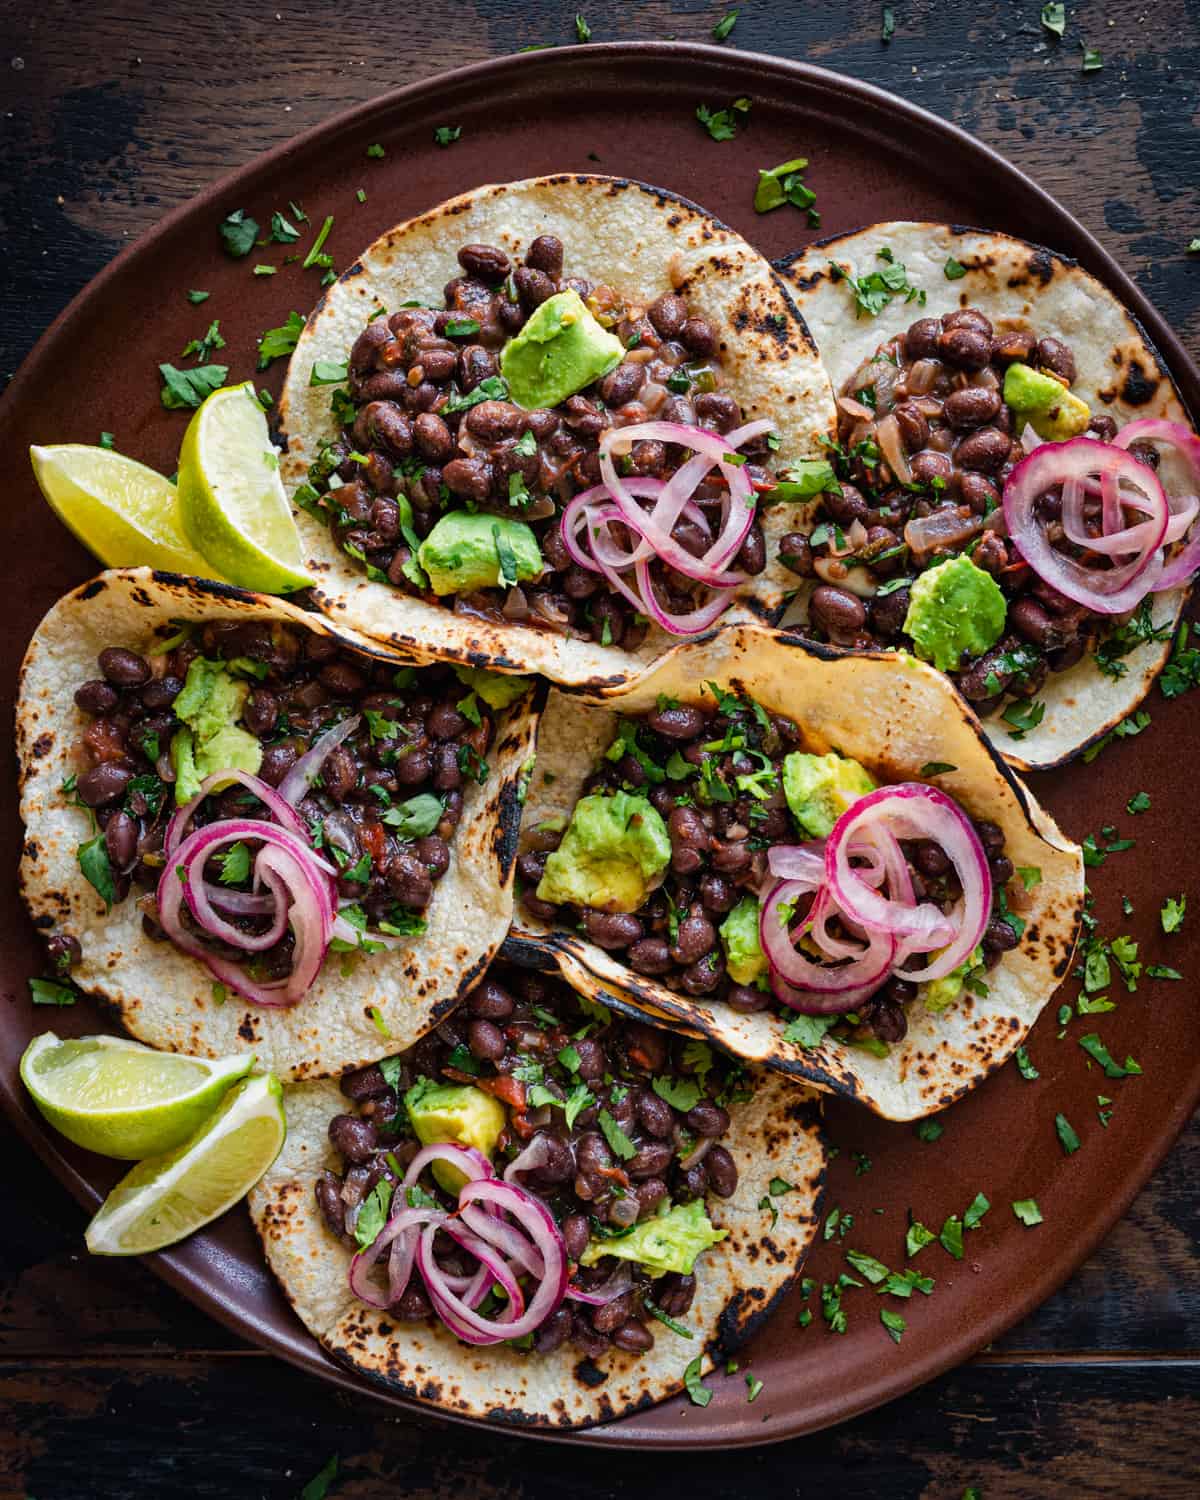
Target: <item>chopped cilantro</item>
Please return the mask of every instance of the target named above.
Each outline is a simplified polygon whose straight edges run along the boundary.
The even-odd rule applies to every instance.
[[[629,1160],[637,1154],[637,1148],[617,1122],[607,1110],[601,1109],[598,1114],[598,1123],[609,1146],[621,1160]]]
[[[106,909],[110,909],[115,899],[115,883],[103,831],[93,838],[80,844],[77,849],[77,859],[82,873],[104,901]]]
[[[680,1337],[692,1339],[694,1336],[691,1330],[671,1317],[645,1295],[642,1300],[644,1308],[652,1316]]]
[[[41,978],[30,977],[28,981],[31,1000],[35,1005],[50,1005],[62,1007],[73,1005],[80,995],[72,984]]]
[[[751,101],[747,98],[741,97],[734,100],[730,107],[715,112],[702,103],[695,111],[696,118],[705,128],[713,140],[720,142],[733,139],[737,132],[738,125],[751,108]]]
[[[577,13],[574,22],[575,30],[577,38],[580,43],[588,43],[591,39],[592,33],[589,25],[584,17],[581,13]]]
[[[1039,1079],[1040,1075],[1030,1058],[1026,1047],[1022,1045],[1017,1048],[1015,1054],[1015,1061],[1019,1072],[1022,1078],[1028,1081]]]
[[[1068,1157],[1078,1150],[1081,1144],[1079,1136],[1065,1116],[1060,1112],[1055,1115],[1055,1128],[1064,1152]]]
[[[102,431],[99,440],[99,446],[108,451],[113,451],[115,447],[115,438],[113,433],[106,431]]]
[[[730,35],[736,24],[739,12],[736,8],[723,16],[712,29],[712,36],[714,40],[723,41]]]
[[[888,44],[894,36],[896,25],[894,7],[885,4],[882,8],[881,27],[881,43]]]
[[[922,766],[919,773],[922,778],[945,774],[957,771],[957,766],[950,763],[931,761]]]
[[[1189,622],[1184,622],[1175,641],[1169,658],[1159,678],[1159,686],[1164,697],[1171,699],[1200,685],[1200,648],[1188,644],[1191,627]]]
[[[686,1391],[693,1404],[702,1407],[706,1407],[712,1399],[712,1391],[702,1383],[701,1376],[702,1356],[698,1355],[685,1367],[683,1378]]]
[[[1147,976],[1153,979],[1177,981],[1182,980],[1183,976],[1179,970],[1164,965],[1150,964],[1145,971]]]
[[[929,1143],[937,1141],[944,1132],[944,1124],[932,1118],[920,1120],[915,1128],[916,1135],[921,1141]]]
[[[901,1315],[885,1307],[880,1309],[880,1320],[895,1343],[899,1344],[906,1327],[906,1321]]]
[[[380,143],[373,143],[366,148],[366,156],[371,159],[382,159],[386,156],[385,148]]]
[[[1127,802],[1127,812],[1131,814],[1139,814],[1149,810],[1151,806],[1151,797],[1146,791],[1138,791]]]
[[[337,1477],[339,1465],[338,1455],[334,1454],[322,1468],[301,1490],[300,1500],[326,1500],[330,1486]]]
[[[1034,1226],[1043,1222],[1043,1216],[1035,1200],[1031,1199],[1013,1201],[1011,1206],[1015,1215],[1021,1223],[1028,1227]]]
[[[370,1006],[367,1013],[378,1032],[385,1038],[390,1038],[391,1034],[379,1006]]]
[[[259,233],[259,225],[255,220],[247,216],[243,210],[239,209],[230,213],[220,224],[220,236],[224,250],[232,257],[241,258],[248,254],[254,245]]]
[[[208,299],[211,295],[209,291],[193,290],[189,290],[186,294],[188,301],[194,305],[199,305]]]
[[[803,183],[802,174],[808,164],[807,158],[796,158],[769,169],[759,169],[759,179],[754,198],[754,210],[761,214],[777,209],[787,203],[806,212],[813,227],[819,225],[819,216],[815,210],[816,194]],[[781,499],[788,497],[775,494],[772,498]]]
[[[1040,701],[1014,700],[1002,712],[1001,717],[1010,727],[1012,740],[1020,740],[1031,730],[1039,725],[1043,721],[1045,710],[1045,703]]]
[[[686,1114],[699,1100],[702,1093],[694,1080],[658,1077],[653,1080],[652,1086],[653,1092],[673,1107]]]
[[[236,885],[248,880],[250,872],[250,856],[248,846],[239,840],[235,843],[222,855],[218,855],[218,860],[221,866],[220,882],[225,885]]]
[[[379,1181],[362,1202],[353,1232],[360,1249],[366,1249],[372,1244],[386,1224],[394,1186],[387,1179]]]
[[[332,265],[331,257],[327,254],[323,254],[323,248],[333,226],[335,216],[327,215],[322,226],[301,262],[301,269],[309,269],[319,265],[329,269]]]
[[[1064,34],[1065,26],[1065,4],[1052,2],[1044,5],[1041,12],[1041,24],[1047,30],[1061,38]]]
[[[939,1237],[918,1221],[913,1220],[910,1224],[906,1234],[906,1256],[910,1259],[926,1246]]]
[[[447,147],[461,138],[462,128],[443,125],[435,128],[432,138],[439,147]]]
[[[297,341],[305,326],[305,321],[302,315],[294,311],[289,314],[286,324],[266,331],[258,342],[258,369],[265,369],[275,359],[288,356],[294,351]]]
[[[313,387],[325,385],[339,385],[347,379],[348,369],[345,362],[318,360],[314,361],[310,371],[309,386]]]
[[[211,392],[223,385],[228,375],[228,366],[218,364],[202,365],[186,370],[181,370],[167,362],[158,366],[163,385],[160,394],[161,405],[168,410],[197,409]]]
[[[1080,1047],[1102,1067],[1106,1076],[1116,1079],[1141,1073],[1141,1069],[1132,1058],[1127,1058],[1124,1066],[1116,1062],[1096,1033],[1090,1033],[1078,1039]]]
[[[831,275],[834,280],[846,280],[854,295],[856,318],[864,314],[876,316],[898,295],[903,292],[905,303],[915,302],[919,305],[925,305],[926,294],[909,283],[905,264],[896,260],[890,248],[885,246],[875,253],[885,262],[884,268],[874,270],[857,279],[830,261]]]
[[[888,1268],[877,1259],[866,1253],[849,1249],[844,1252],[848,1263],[873,1285],[877,1285],[885,1280],[889,1274]]]
[[[1084,750],[1082,758],[1084,762],[1090,764],[1115,739],[1133,737],[1143,732],[1149,725],[1151,721],[1149,713],[1144,710],[1140,710],[1129,718],[1125,719],[1097,741]]]
[[[1089,48],[1081,40],[1080,45],[1082,50],[1081,71],[1085,73],[1101,70],[1103,66],[1102,55],[1097,49]]]
[[[960,1260],[964,1257],[963,1238],[963,1222],[958,1216],[950,1215],[945,1221],[938,1237],[944,1249],[955,1258]]]
[[[943,268],[945,279],[950,280],[962,279],[967,273],[967,268],[951,254],[945,262]]]
[[[963,1217],[963,1227],[968,1230],[972,1230],[978,1227],[983,1218],[989,1210],[991,1205],[989,1199],[980,1191],[965,1211]]]

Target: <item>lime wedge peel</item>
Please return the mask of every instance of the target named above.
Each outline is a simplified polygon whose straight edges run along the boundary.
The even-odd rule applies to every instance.
[[[190,544],[183,530],[177,488],[155,470],[114,451],[79,443],[30,447],[33,472],[47,502],[61,521],[106,567],[148,567],[224,581],[223,576]]]
[[[124,1038],[103,1035],[63,1041],[50,1031],[31,1040],[19,1066],[22,1080],[44,1118],[74,1144],[99,1154],[130,1161],[170,1151],[188,1139],[213,1112],[226,1091],[252,1069],[254,1054],[238,1054],[213,1061],[159,1052]]]
[[[266,593],[284,593],[311,585],[314,581],[304,568],[300,539],[279,473],[278,454],[272,445],[264,413],[250,381],[239,386],[223,388],[210,394],[190,422],[180,451],[178,483],[181,521],[188,541],[238,586]]]
[[[188,1141],[174,1151],[139,1163],[116,1185],[87,1228],[86,1241],[90,1253],[101,1255],[133,1255],[163,1249],[206,1225],[242,1198],[268,1169],[282,1147],[286,1133],[281,1086],[273,1075],[258,1075],[234,1085],[210,1120]]]

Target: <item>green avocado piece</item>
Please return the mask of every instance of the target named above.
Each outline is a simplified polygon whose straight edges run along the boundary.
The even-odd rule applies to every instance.
[[[594,794],[580,798],[559,848],[550,854],[536,893],[539,899],[555,903],[566,903],[613,912],[633,912],[644,902],[651,882],[666,869],[671,857],[671,845],[664,820],[645,797],[619,790],[610,796]]]
[[[510,399],[526,409],[553,407],[594,382],[621,362],[625,352],[622,341],[602,327],[575,290],[567,290],[551,296],[534,311],[519,333],[506,343],[500,354],[500,371],[508,386]]]
[[[730,978],[739,985],[750,985],[767,972],[767,963],[760,944],[759,931],[760,905],[754,896],[745,896],[729,912],[719,930],[727,961],[727,968]]]
[[[827,837],[838,819],[855,800],[876,788],[877,783],[858,761],[832,752],[823,756],[794,751],[785,757],[783,769],[783,789],[790,811],[801,829],[815,838]]]
[[[1002,635],[1006,616],[1006,599],[993,577],[976,566],[968,556],[962,553],[924,571],[913,584],[903,630],[914,642],[915,654],[945,672],[960,669],[964,652],[973,658],[990,649]]]
[[[534,685],[534,680],[530,677],[499,674],[481,668],[455,667],[455,674],[464,685],[478,694],[488,706],[497,711],[504,709],[527,694]]]
[[[977,947],[967,960],[940,979],[924,982],[918,986],[918,995],[928,1011],[937,1013],[947,1008],[957,1000],[963,989],[966,975],[984,963],[983,948]]]
[[[1086,403],[1072,393],[1053,377],[1021,362],[1014,362],[1006,371],[1003,390],[1004,401],[1019,416],[1028,421],[1038,435],[1046,440],[1059,441],[1068,439],[1086,431],[1091,421],[1091,412]]]
[[[200,657],[191,662],[183,688],[173,702],[174,713],[186,725],[174,734],[169,752],[176,772],[175,801],[181,806],[198,793],[203,778],[220,771],[236,769],[257,773],[262,761],[262,747],[259,739],[237,724],[250,689],[246,682],[233,678],[223,664]]]
[[[543,570],[541,553],[533,531],[525,523],[485,513],[472,514],[453,510],[438,521],[418,549],[418,561],[428,576],[433,592],[440,595],[511,584],[538,577]]]
[[[702,1198],[685,1204],[679,1204],[637,1224],[631,1234],[615,1239],[592,1239],[580,1256],[580,1265],[587,1268],[606,1256],[637,1262],[656,1275],[674,1272],[687,1275],[692,1273],[696,1259],[703,1251],[727,1237],[728,1231],[716,1229],[709,1219]]]
[[[424,1145],[447,1142],[474,1147],[489,1157],[494,1152],[498,1138],[506,1123],[506,1111],[497,1098],[472,1085],[438,1085],[423,1077],[408,1090],[404,1097],[404,1105],[411,1126],[418,1140]],[[446,1163],[436,1162],[430,1167],[434,1178],[447,1192],[457,1193],[466,1178],[460,1171]]]

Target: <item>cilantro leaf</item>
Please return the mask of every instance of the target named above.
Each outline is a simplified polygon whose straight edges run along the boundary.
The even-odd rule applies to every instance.
[[[432,138],[439,147],[447,147],[461,138],[462,128],[443,125],[435,128]]]
[[[694,1080],[658,1077],[653,1080],[652,1091],[674,1108],[686,1113],[699,1101],[701,1094],[699,1087]]]
[[[797,1043],[805,1049],[811,1049],[820,1045],[827,1031],[837,1023],[838,1016],[813,1016],[797,1014],[784,1029],[783,1036],[784,1040]]]
[[[706,1407],[712,1399],[712,1391],[702,1384],[701,1377],[702,1356],[698,1355],[685,1366],[683,1378],[686,1391],[693,1404],[702,1407]]]
[[[606,1141],[616,1156],[622,1160],[629,1160],[637,1154],[637,1148],[617,1122],[607,1110],[601,1109],[598,1114],[598,1122]]]
[[[380,820],[394,829],[402,839],[417,839],[426,837],[432,833],[440,821],[445,810],[442,798],[430,793],[422,793],[384,811]]]
[[[1065,1116],[1060,1112],[1055,1115],[1055,1129],[1064,1152],[1068,1157],[1080,1148],[1080,1138]]]
[[[580,43],[586,43],[590,41],[592,34],[591,29],[585,18],[581,13],[577,13],[574,20],[575,30],[577,38]]]
[[[733,139],[736,135],[740,117],[744,117],[751,109],[751,100],[743,97],[734,100],[731,106],[725,109],[714,111],[704,104],[698,106],[695,112],[696,119],[704,126],[713,140],[720,142]]]
[[[1017,1048],[1015,1054],[1015,1061],[1019,1072],[1022,1078],[1028,1081],[1039,1079],[1040,1075],[1030,1058],[1026,1047],[1022,1045]]]
[[[77,849],[77,859],[82,873],[104,901],[106,909],[110,909],[115,899],[115,883],[103,831],[93,838],[80,844]]]
[[[300,1500],[326,1500],[330,1485],[338,1477],[339,1459],[335,1453],[322,1468],[301,1490]]]
[[[946,280],[956,280],[965,277],[968,269],[951,254],[946,260],[943,267],[943,272]]]
[[[906,1256],[910,1259],[926,1246],[939,1237],[918,1221],[914,1220],[909,1226],[906,1235]]]
[[[899,1344],[906,1327],[906,1321],[901,1315],[885,1307],[880,1309],[880,1320],[895,1343]]]
[[[266,331],[258,342],[258,369],[263,370],[275,359],[288,356],[294,351],[297,341],[305,326],[305,320],[299,312],[291,311],[285,324]]]
[[[956,1259],[962,1260],[964,1255],[963,1238],[963,1222],[958,1216],[950,1215],[945,1221],[938,1237],[944,1249]]]
[[[728,38],[735,26],[740,12],[735,8],[722,17],[713,28],[711,33],[714,40],[723,41]]]
[[[1065,5],[1061,3],[1048,3],[1043,6],[1041,13],[1041,24],[1047,30],[1061,38],[1064,34],[1065,28]]]
[[[250,871],[250,858],[248,846],[239,840],[235,843],[222,855],[218,856],[221,865],[220,880],[223,885],[236,885],[248,880]]]
[[[866,1278],[873,1285],[877,1285],[885,1280],[889,1274],[889,1269],[877,1259],[863,1252],[848,1249],[844,1252],[847,1260],[853,1268]]]
[[[1043,1222],[1043,1216],[1035,1200],[1031,1199],[1013,1201],[1011,1205],[1015,1215],[1021,1223],[1028,1227],[1034,1226]]]
[[[360,1249],[367,1249],[374,1241],[387,1223],[394,1187],[392,1183],[384,1179],[377,1184],[362,1202],[354,1228],[354,1235]]]
[[[1178,931],[1182,926],[1186,912],[1186,895],[1181,893],[1178,898],[1172,897],[1168,898],[1163,905],[1160,912],[1160,919],[1163,932],[1169,934]]]
[[[963,1217],[963,1227],[968,1230],[976,1229],[991,1207],[990,1200],[980,1191],[965,1211]]]
[[[48,979],[31,977],[27,980],[32,1003],[38,1005],[52,1005],[62,1007],[73,1005],[79,997],[79,993],[73,985]]]
[[[1149,810],[1151,806],[1151,797],[1146,791],[1138,791],[1127,802],[1127,812],[1131,814],[1139,814]]]
[[[1116,1079],[1128,1076],[1132,1073],[1140,1073],[1141,1069],[1135,1063],[1131,1069],[1128,1065],[1133,1059],[1127,1059],[1125,1067],[1117,1063],[1096,1033],[1091,1033],[1079,1038],[1079,1045],[1088,1055],[1102,1067],[1106,1076]]]
[[[239,209],[229,214],[220,224],[220,236],[224,250],[233,258],[241,258],[248,254],[254,245],[259,233],[259,224]]]
[[[228,375],[228,366],[217,364],[203,365],[187,370],[180,370],[168,362],[158,366],[163,382],[160,398],[162,406],[168,410],[197,409],[211,392],[223,385]]]

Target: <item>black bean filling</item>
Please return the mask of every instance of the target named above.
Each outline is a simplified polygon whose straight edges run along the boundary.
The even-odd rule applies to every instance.
[[[603,761],[584,785],[584,793],[624,790],[645,794],[666,823],[672,852],[665,879],[637,912],[628,914],[552,905],[536,895],[548,854],[563,840],[561,829],[534,829],[518,864],[524,907],[540,920],[579,928],[593,943],[621,955],[631,968],[692,997],[724,1002],[743,1014],[766,1010],[777,1004],[769,988],[735,983],[729,976],[718,928],[738,901],[769,884],[767,857],[771,846],[796,844],[812,838],[794,822],[782,788],[781,765],[788,752],[805,749],[794,721],[722,692],[717,709],[665,700],[642,719],[622,721],[620,759]],[[993,915],[981,942],[988,967],[1020,941],[1008,909],[1008,883],[1015,877],[1002,830],[995,823],[972,820],[989,859],[994,886]],[[886,1044],[901,1041],[908,1030],[904,1007],[919,994],[916,984],[892,976],[844,1021],[837,1034],[867,1034]],[[962,892],[949,861],[937,843],[903,842],[916,897],[949,908]],[[812,899],[798,904],[792,926],[801,923]],[[1023,887],[1018,879],[1012,892],[1014,906],[1022,903]]]
[[[576,1262],[592,1237],[617,1238],[660,1209],[713,1195],[727,1199],[737,1189],[738,1165],[720,1139],[730,1127],[728,1107],[751,1097],[743,1068],[713,1049],[622,1018],[582,999],[559,980],[506,965],[495,965],[458,1013],[399,1057],[345,1075],[340,1087],[356,1108],[331,1120],[328,1138],[344,1160],[342,1172],[325,1171],[316,1183],[316,1196],[330,1230],[351,1245],[357,1208],[381,1180],[395,1184],[420,1148],[408,1125],[401,1095],[420,1078],[475,1084],[499,1097],[510,1113],[494,1157],[498,1171],[540,1136],[550,1149],[545,1166],[521,1176],[520,1185],[544,1199],[562,1230],[569,1260]],[[545,1354],[568,1342],[593,1359],[611,1346],[640,1353],[654,1346],[649,1302],[675,1320],[687,1316],[704,1263],[701,1257],[694,1274],[653,1275],[631,1262],[632,1288],[600,1308],[568,1300],[535,1334],[532,1347]],[[392,1311],[402,1319],[419,1320],[433,1316],[424,1289],[415,1277]],[[573,1269],[572,1283],[584,1290],[602,1285],[618,1268],[616,1257],[603,1257],[593,1267]],[[586,1098],[568,1128],[565,1110],[529,1097],[539,1087],[564,1100]],[[447,1209],[456,1206],[427,1173],[421,1182]],[[668,1081],[675,1106],[653,1089],[654,1080]],[[451,1263],[454,1246],[448,1241],[438,1246],[439,1262]],[[614,1125],[625,1144],[615,1151],[608,1138]]]
[[[250,686],[238,724],[262,742],[260,778],[276,787],[324,731],[354,713],[362,716],[362,725],[329,754],[313,787],[296,807],[319,849],[339,867],[338,893],[351,919],[415,934],[423,929],[420,915],[450,863],[449,842],[462,815],[464,783],[487,776],[485,759],[493,728],[491,711],[446,668],[403,668],[343,649],[332,640],[272,623],[223,621],[159,631],[171,648],[146,656],[113,644],[99,654],[100,676],[77,687],[74,702],[90,719],[77,747],[82,770],[70,791],[92,811],[102,832],[117,901],[125,899],[133,885],[153,893],[162,874],[164,831],[175,807],[170,742],[181,725],[172,707],[197,656],[224,663]],[[205,801],[192,826],[220,819],[263,817],[265,809],[247,788],[237,785]],[[262,980],[283,978],[291,971],[291,933],[255,960],[251,972]],[[80,960],[77,941],[51,938],[52,960],[68,969]],[[147,936],[163,938],[149,894],[141,900]],[[206,866],[206,879],[221,880],[225,849]],[[233,959],[245,955],[194,929],[211,947]],[[229,919],[252,933],[262,919]]]
[[[723,390],[717,335],[709,320],[692,315],[684,298],[666,293],[644,308],[627,303],[613,288],[563,274],[563,245],[545,234],[533,241],[522,264],[492,245],[464,245],[457,256],[464,273],[445,285],[444,309],[412,306],[372,320],[354,343],[348,363],[348,388],[332,398],[342,435],[321,452],[296,500],[330,526],[339,544],[367,567],[371,576],[418,595],[426,585],[413,554],[443,513],[483,510],[528,523],[539,540],[545,571],[533,582],[454,595],[451,608],[460,613],[517,623],[631,649],[643,640],[647,621],[609,588],[601,574],[574,565],[561,540],[559,518],[570,498],[600,481],[598,444],[605,430],[660,419],[728,433],[743,421],[738,402]],[[542,302],[572,288],[628,349],[623,362],[599,381],[552,409],[526,410],[508,401],[497,353]],[[686,456],[677,446],[640,440],[620,465],[630,475],[667,478]],[[696,584],[657,563],[651,568],[661,602],[673,613],[696,606]],[[754,575],[767,563],[763,530],[756,521],[731,566]],[[744,469],[757,491],[772,488],[761,462],[769,451],[764,437],[741,447],[751,461]],[[718,477],[705,482],[693,498],[714,524],[726,489]],[[691,554],[702,554],[710,542],[696,521],[682,519],[672,534]]]
[[[923,317],[885,345],[845,383],[839,399],[838,444],[833,457],[842,493],[822,496],[812,537],[796,533],[781,539],[780,558],[796,573],[819,580],[809,602],[810,634],[838,645],[868,648],[900,642],[910,599],[909,583],[926,568],[962,552],[994,577],[1007,599],[1007,629],[1000,641],[951,676],[980,713],[991,712],[1007,699],[1033,699],[1049,674],[1075,665],[1113,622],[1062,596],[1036,576],[1003,532],[1000,502],[1005,481],[1024,454],[1012,412],[1001,399],[1005,369],[1020,360],[1071,385],[1077,375],[1074,354],[1064,342],[1025,331],[996,332],[986,315],[969,306],[939,318]],[[912,476],[909,484],[900,483],[879,442],[879,424],[889,418]],[[1060,489],[1037,502],[1051,541],[1062,547]],[[1108,414],[1093,413],[1087,436],[1111,442],[1118,427]],[[1134,445],[1130,452],[1154,468],[1159,457],[1151,445]],[[1099,502],[1085,511],[1085,524],[1101,535]]]

